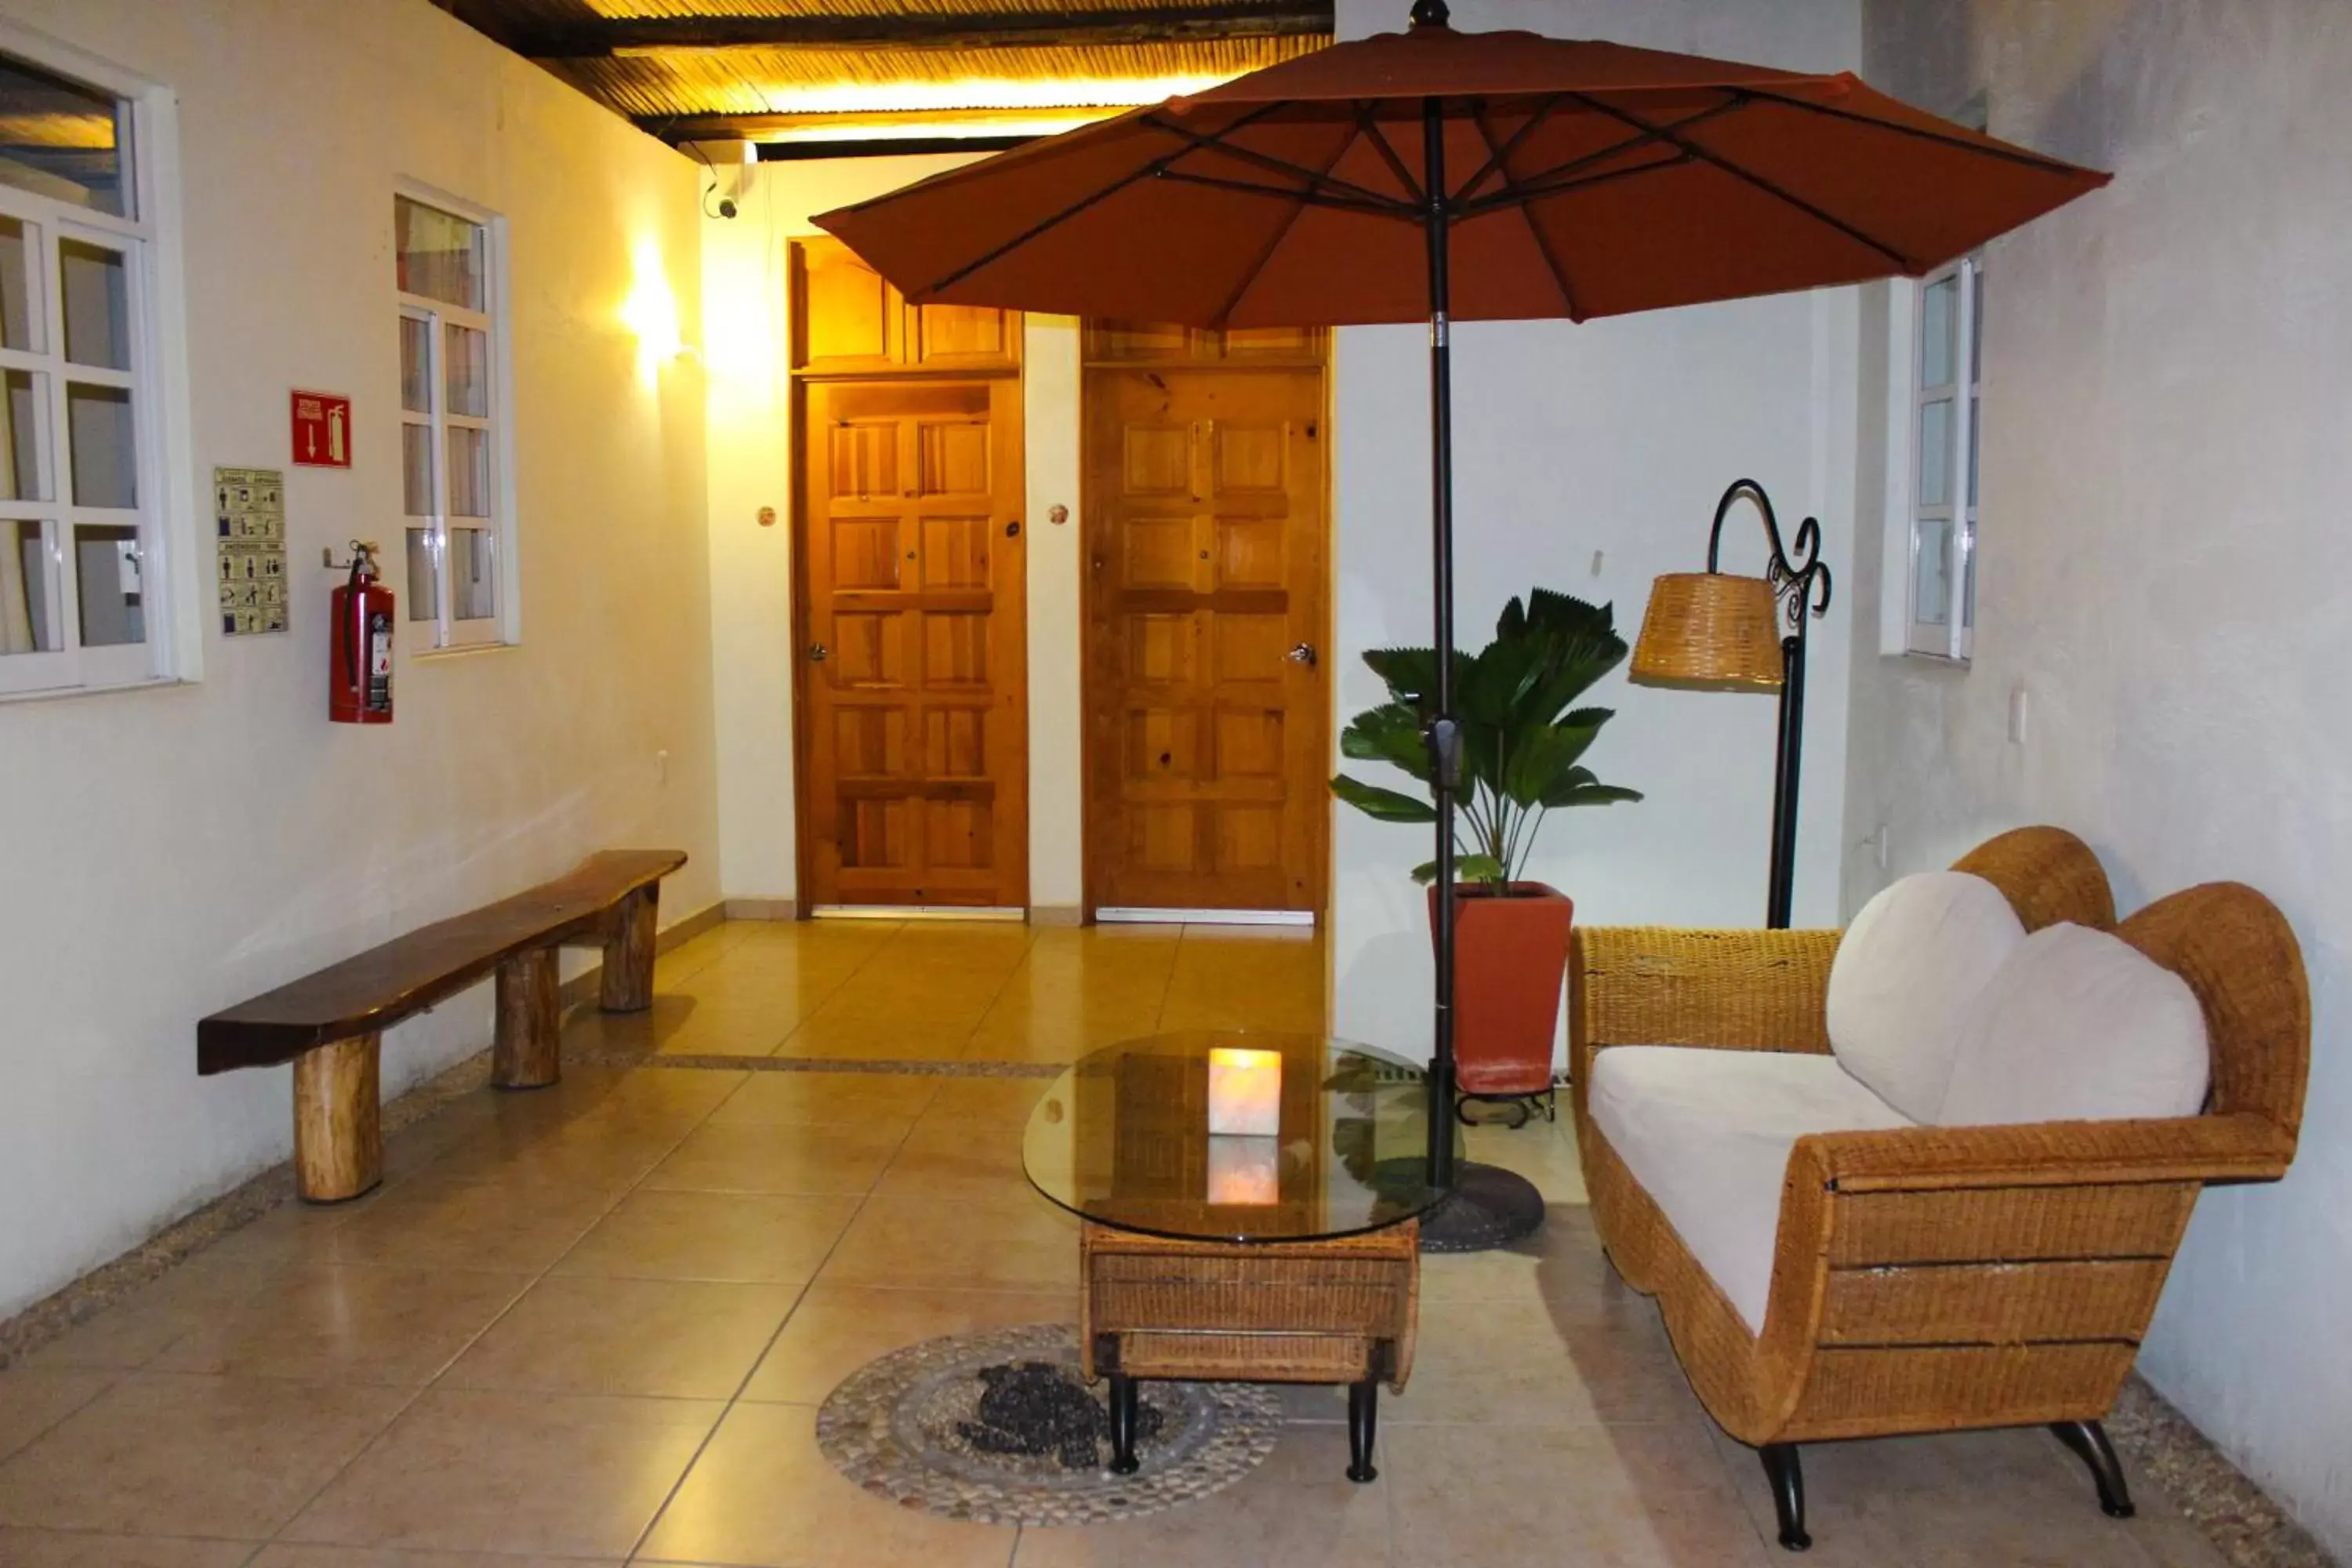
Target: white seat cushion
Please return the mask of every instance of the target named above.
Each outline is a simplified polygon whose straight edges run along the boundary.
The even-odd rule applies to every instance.
[[[1658,1047],[1611,1047],[1597,1054],[1587,1097],[1591,1119],[1627,1169],[1664,1214],[1687,1248],[1753,1331],[1760,1331],[1769,1291],[1782,1187],[1790,1153],[1797,1138],[1811,1132],[1899,1128],[1914,1124],[1827,1055]]]
[[[1937,1122],[1969,1010],[1986,984],[2025,941],[2024,929],[2004,896],[1990,882],[1971,874],[1945,871],[1904,877],[1872,899],[1851,923],[1835,953],[1827,991],[1826,1024],[1832,1048],[1846,1070],[1916,1122]]]
[[[2063,922],[2035,932],[1992,980],[1969,1011],[1937,1121],[1955,1126],[2193,1115],[2204,1105],[2210,1072],[2210,1047],[2201,1006],[2186,982],[2112,934]]]

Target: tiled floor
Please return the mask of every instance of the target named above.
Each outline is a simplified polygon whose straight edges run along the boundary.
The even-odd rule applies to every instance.
[[[1564,1129],[1476,1132],[1474,1153],[1526,1172],[1553,1201],[1547,1230],[1511,1252],[1427,1259],[1420,1356],[1408,1394],[1385,1402],[1377,1483],[1349,1485],[1337,1394],[1294,1390],[1286,1436],[1265,1468],[1204,1503],[1143,1521],[1077,1531],[962,1526],[875,1501],[835,1476],[814,1446],[814,1408],[843,1376],[883,1351],[940,1333],[1072,1316],[1076,1232],[1022,1181],[1017,1135],[1037,1078],[574,1066],[552,1090],[471,1097],[393,1139],[385,1187],[341,1209],[278,1208],[0,1376],[0,1563],[11,1568],[520,1568],[548,1563],[927,1564],[1770,1564],[1769,1504],[1751,1454],[1714,1432],[1675,1367],[1654,1308],[1615,1280],[1593,1237]],[[578,1019],[567,1039],[575,1051],[1049,1062],[1123,1036],[1201,1023],[1315,1027],[1323,1011],[1320,951],[1301,934],[858,924],[724,927],[666,956],[651,1019]],[[1816,1563],[2212,1568],[2219,1559],[2145,1482],[2138,1521],[2105,1520],[2074,1461],[2038,1432],[1809,1448]]]

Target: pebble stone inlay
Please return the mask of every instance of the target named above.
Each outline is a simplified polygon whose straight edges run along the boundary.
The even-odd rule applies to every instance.
[[[1204,1498],[1241,1479],[1269,1457],[1280,1429],[1283,1411],[1276,1391],[1262,1385],[1149,1381],[1140,1384],[1137,1475],[1110,1473],[1106,1395],[1081,1382],[1076,1328],[1064,1324],[1042,1324],[935,1339],[887,1354],[851,1375],[826,1399],[816,1418],[817,1446],[845,1477],[872,1494],[961,1521],[1034,1526],[1076,1526],[1148,1515]],[[1086,1426],[1097,1434],[1091,1442],[1071,1435]]]

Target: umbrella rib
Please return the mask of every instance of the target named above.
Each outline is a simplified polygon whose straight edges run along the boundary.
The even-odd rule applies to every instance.
[[[1486,122],[1483,104],[1474,107],[1472,115],[1490,150],[1490,156],[1486,163],[1448,199],[1468,201],[1480,184],[1498,170],[1503,173],[1506,187],[1511,183],[1507,160],[1527,137],[1545,123],[1562,100],[1563,95],[1554,94],[1545,100],[1538,110],[1499,147]]]
[[[1751,88],[1748,91],[1761,100],[1832,119],[1853,122],[2053,174],[2081,175],[2088,172],[2059,160],[2004,143],[1971,141],[1937,132]]]
[[[1242,273],[1240,280],[1223,303],[1215,319],[1221,330],[1228,323],[1233,312],[1263,271],[1266,264],[1287,238],[1310,205],[1315,205],[1302,195],[1289,216],[1279,226],[1252,265]],[[1323,169],[1326,174],[1342,159],[1352,143],[1343,139]]]
[[[926,298],[935,295],[1140,180],[1164,174],[1174,160],[1192,149],[1186,148],[1141,165],[1118,180],[1097,190],[948,274],[921,291]],[[1245,115],[1227,130],[1235,130],[1272,113],[1280,104],[1267,103]]]
[[[1670,155],[1645,163],[1542,185],[1518,185],[1486,197],[1464,209],[1463,216],[1478,216],[1503,207],[1573,193],[1629,178],[1683,166],[1698,161],[1687,153],[1675,152]]]
[[[1412,210],[1383,203],[1380,204],[1316,191],[1262,184],[1170,168],[1160,171],[1153,177],[1236,193],[1253,195],[1407,221],[1414,220]]]
[[[1889,259],[1906,275],[1915,275],[1923,268],[1900,250],[1777,184],[1678,134],[1673,127],[1652,126],[1635,115],[1580,92],[1570,95],[1600,112],[1636,129],[1651,132],[1712,166],[1835,229]]]
[[[1534,184],[1575,173],[1622,153],[1666,140],[1670,132],[1680,132],[1745,106],[1745,95],[1736,90],[1726,100],[1652,131],[1648,131],[1525,177],[1466,205],[1465,213],[1475,214],[1508,205],[1527,195],[1546,195],[1602,182],[1620,174],[1647,172],[1691,161],[1687,152],[1673,159],[1624,171],[1614,171],[1589,181],[1577,181],[1556,186],[1541,186]]]
[[[1400,156],[1381,130],[1371,104],[1359,100],[1355,105],[1360,128],[1409,195],[1410,201],[1417,207],[1426,201],[1426,194],[1419,181],[1415,180]]]
[[[1572,321],[1582,320],[1575,294],[1562,263],[1549,238],[1536,224],[1530,202],[1524,197],[1516,204],[1528,233],[1560,292],[1567,315]],[[1482,108],[1472,114],[1472,121],[1490,148],[1489,169],[1501,169],[1505,182],[1505,191],[1512,187],[1507,158],[1520,138],[1515,136],[1506,144],[1498,145]],[[1487,172],[1483,169],[1478,178],[1483,179]],[[1531,118],[1529,127],[1537,121]]]
[[[1318,189],[1327,185],[1364,203],[1395,206],[1401,212],[1410,212],[1412,207],[1339,177],[1327,175],[1288,161],[1224,142],[1223,138],[1252,122],[1248,118],[1208,137],[1148,115],[1139,122],[1184,138],[1192,144],[1187,151],[1220,153],[1236,160],[1307,181]]]

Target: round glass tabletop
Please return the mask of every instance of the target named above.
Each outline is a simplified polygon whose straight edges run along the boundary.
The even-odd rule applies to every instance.
[[[1182,1239],[1246,1243],[1324,1239],[1382,1228],[1420,1215],[1444,1195],[1426,1184],[1426,1095],[1420,1066],[1367,1047],[1315,1036],[1196,1030],[1139,1038],[1092,1052],[1055,1079],[1028,1117],[1024,1164],[1031,1183],[1052,1202],[1086,1219],[1118,1228]]]

